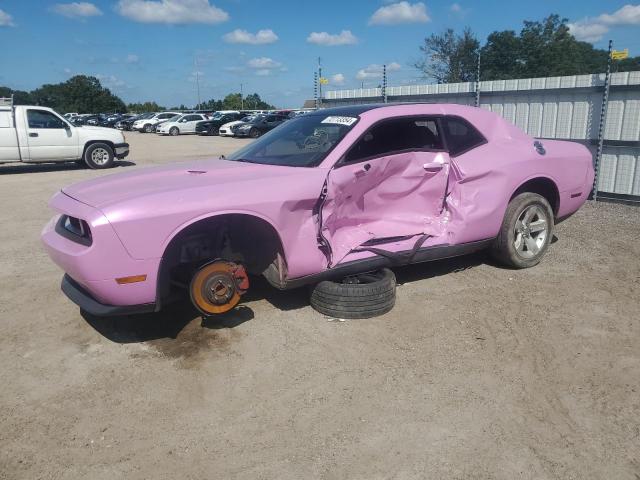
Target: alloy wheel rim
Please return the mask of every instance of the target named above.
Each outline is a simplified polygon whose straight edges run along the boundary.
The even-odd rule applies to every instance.
[[[95,164],[99,165],[103,165],[107,163],[109,159],[109,154],[106,149],[101,148],[98,148],[94,149],[91,155],[92,160]]]
[[[548,220],[547,215],[541,207],[537,205],[530,205],[523,210],[516,221],[514,229],[514,246],[517,254],[523,258],[529,259],[539,255],[546,242],[548,234]]]

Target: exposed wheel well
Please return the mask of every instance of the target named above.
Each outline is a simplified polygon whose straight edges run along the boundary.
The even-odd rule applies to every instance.
[[[560,199],[559,191],[555,183],[548,178],[543,177],[539,177],[527,181],[516,190],[512,196],[511,199],[522,193],[527,192],[537,193],[545,198],[549,203],[553,211],[554,215],[557,215],[559,209]]]
[[[241,263],[250,274],[266,273],[284,275],[284,251],[278,234],[270,223],[260,218],[247,214],[225,214],[198,221],[184,228],[169,243],[162,257],[158,275],[157,303],[173,295],[176,289],[188,285],[195,270],[208,261],[218,258]]]
[[[113,142],[105,140],[90,140],[85,144],[82,155],[83,160],[85,155],[86,151],[91,145],[99,143],[108,145],[112,150],[112,151],[115,155],[115,146]]]

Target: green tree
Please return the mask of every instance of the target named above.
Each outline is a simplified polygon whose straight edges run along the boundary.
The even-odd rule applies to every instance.
[[[10,98],[9,97],[13,96],[14,104],[19,105],[28,105],[34,103],[29,92],[17,90],[13,90],[7,87],[0,87],[0,97]]]
[[[453,29],[448,29],[442,34],[433,34],[425,39],[420,48],[423,57],[413,65],[427,77],[433,79],[440,83],[466,82],[474,80],[476,75],[477,55],[480,45],[472,31],[467,26],[464,30],[462,35],[457,35]]]
[[[131,103],[127,105],[127,111],[133,113],[139,113],[156,112],[160,111],[165,110],[165,107],[159,105],[155,102],[150,102],[148,101],[143,103]]]
[[[99,112],[126,112],[126,106],[120,98],[112,94],[109,89],[102,87],[99,80],[95,77],[79,75],[71,78],[65,82],[57,84],[46,84],[31,92],[31,98],[35,104],[50,107],[60,112],[94,113]]]

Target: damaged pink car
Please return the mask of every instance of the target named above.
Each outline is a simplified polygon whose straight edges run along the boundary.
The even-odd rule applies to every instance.
[[[326,315],[348,318],[374,316],[393,308],[395,280],[389,267],[450,257],[490,248],[496,258],[512,268],[536,266],[550,245],[554,224],[575,212],[588,198],[594,179],[591,154],[585,146],[569,142],[534,139],[492,112],[460,105],[402,104],[351,106],[316,111],[291,120],[226,158],[148,168],[93,179],[66,187],[49,202],[58,213],[45,228],[41,237],[51,258],[66,272],[61,287],[68,297],[86,311],[99,316],[156,311],[174,299],[189,295],[196,308],[206,315],[226,312],[235,307],[249,286],[249,274],[261,274],[278,290],[314,284],[310,303]]]

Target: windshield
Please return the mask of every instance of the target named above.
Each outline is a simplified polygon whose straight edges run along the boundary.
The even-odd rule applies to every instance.
[[[274,129],[247,146],[228,156],[227,160],[273,165],[303,167],[310,167],[318,165],[341,140],[357,121],[357,117],[340,117],[320,115],[315,114],[302,116],[291,120]]]
[[[254,124],[259,123],[266,118],[264,115],[257,115],[251,117],[247,120],[244,121],[247,123],[249,123]]]

